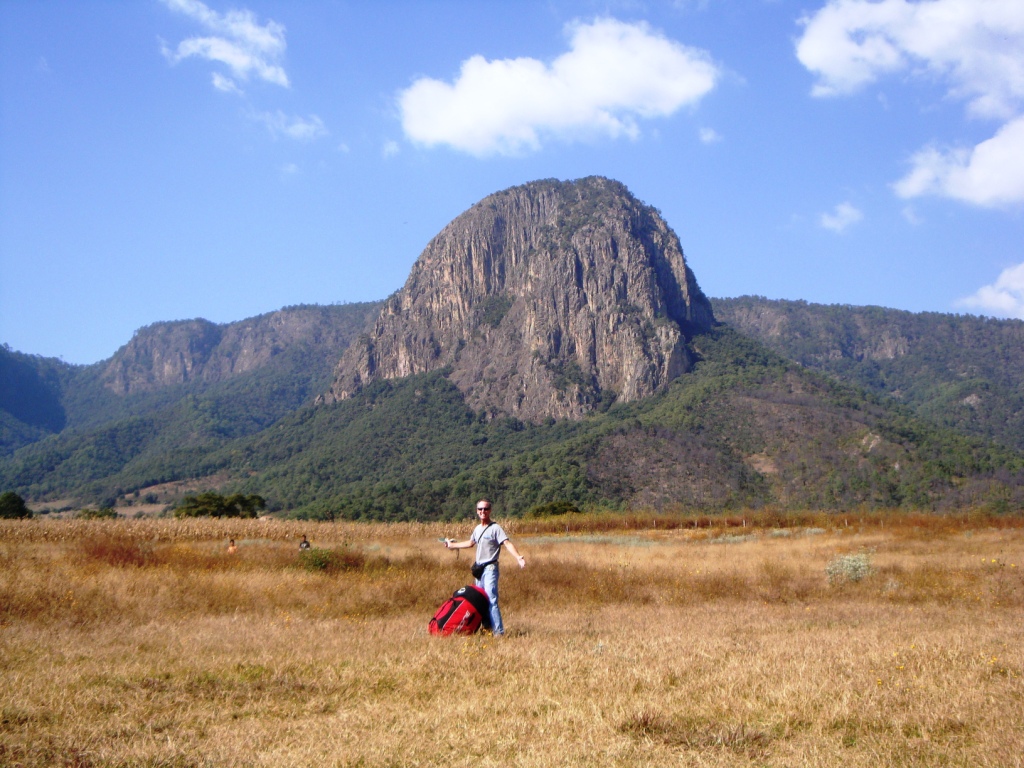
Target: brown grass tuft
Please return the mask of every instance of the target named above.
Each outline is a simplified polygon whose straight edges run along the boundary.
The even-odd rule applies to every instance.
[[[741,723],[733,726],[721,723],[703,721],[695,718],[678,719],[645,710],[627,719],[620,725],[619,730],[634,739],[657,741],[671,747],[681,747],[687,750],[725,749],[752,759],[763,757],[772,739],[769,734]]]
[[[100,564],[118,568],[137,567],[154,564],[155,560],[152,545],[146,542],[120,532],[97,532],[84,537],[76,543],[77,554],[83,562]]]

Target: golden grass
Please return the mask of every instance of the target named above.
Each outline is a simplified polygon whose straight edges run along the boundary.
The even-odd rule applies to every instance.
[[[509,636],[436,639],[426,633],[428,617],[454,588],[469,581],[467,552],[458,559],[435,541],[442,535],[464,536],[470,524],[355,525],[252,521],[24,521],[0,525],[0,765],[65,766],[745,765],[770,766],[1024,765],[1024,545],[1016,519],[884,517],[865,521],[852,514],[768,523],[754,515],[686,527],[667,518],[596,516],[588,529],[583,517],[509,524],[530,565],[523,571],[505,566],[501,596]],[[829,584],[824,567],[839,555],[869,552],[874,571],[863,581]],[[331,574],[302,567],[296,545],[302,532],[318,547],[347,556]],[[240,543],[236,556],[225,554],[229,535]]]

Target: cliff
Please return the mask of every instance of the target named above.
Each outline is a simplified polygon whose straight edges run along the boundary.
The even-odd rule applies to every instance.
[[[307,347],[316,359],[309,362],[318,364],[321,357],[338,356],[371,319],[378,305],[366,304],[337,307],[305,306],[291,307],[226,325],[218,325],[203,319],[156,323],[141,329],[107,363],[100,377],[104,387],[118,395],[124,395],[155,391],[169,386],[191,382],[216,383],[265,367],[284,351]]]
[[[538,422],[547,418],[577,418],[614,400],[633,401],[652,394],[693,366],[687,340],[715,323],[711,308],[687,265],[678,239],[656,210],[635,199],[622,184],[597,176],[573,182],[538,181],[491,195],[455,219],[430,242],[413,267],[405,286],[385,303],[371,332],[358,338],[341,357],[332,386],[320,401],[344,400],[375,379],[392,379],[444,368],[473,409]]]

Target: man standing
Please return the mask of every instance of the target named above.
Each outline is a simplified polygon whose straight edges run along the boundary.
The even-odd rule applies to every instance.
[[[484,590],[489,598],[492,630],[494,635],[499,636],[504,634],[504,630],[498,602],[498,560],[502,546],[505,546],[518,563],[520,568],[524,568],[526,564],[525,558],[520,554],[501,526],[491,521],[491,503],[483,498],[476,504],[476,512],[480,522],[476,527],[468,540],[457,542],[451,539],[444,539],[444,546],[449,549],[461,549],[476,546],[476,557],[475,568],[482,566],[482,573],[476,577],[476,585]]]

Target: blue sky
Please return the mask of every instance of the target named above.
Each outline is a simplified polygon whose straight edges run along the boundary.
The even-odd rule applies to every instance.
[[[1024,4],[1017,0],[760,0],[425,2],[138,0],[133,2],[0,0],[0,341],[17,350],[86,364],[111,356],[137,329],[152,322],[198,317],[225,323],[296,304],[380,300],[401,286],[424,245],[452,218],[491,192],[539,178],[613,177],[661,212],[677,233],[703,291],[713,297],[744,295],[1024,318]]]

